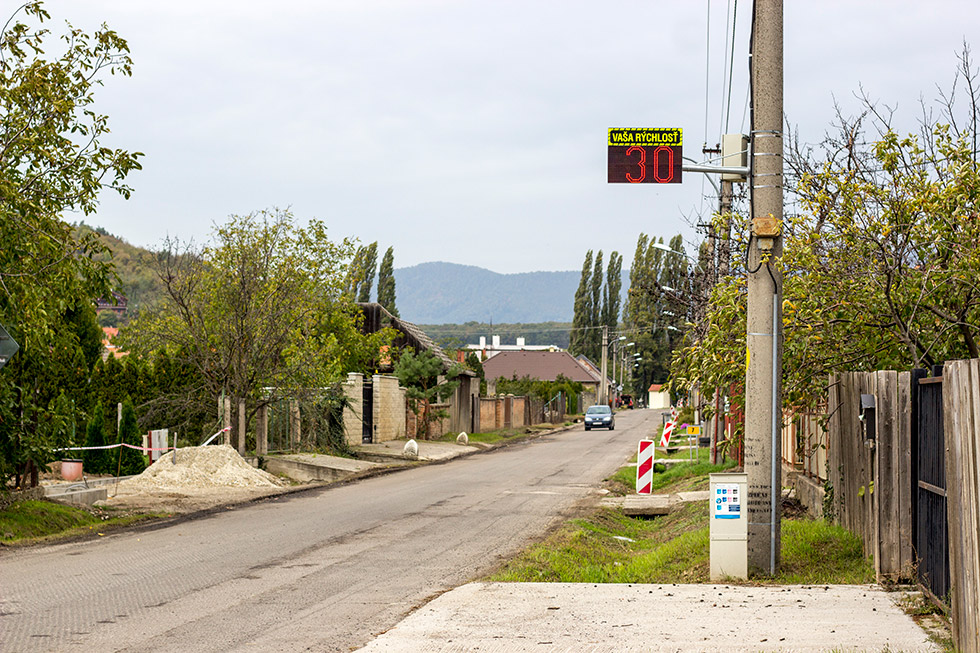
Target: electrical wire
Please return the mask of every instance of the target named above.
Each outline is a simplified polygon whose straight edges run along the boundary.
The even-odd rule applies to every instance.
[[[729,124],[731,104],[731,100],[733,69],[737,16],[737,8],[738,0],[734,0],[734,5],[732,13],[732,20],[731,43],[729,55],[729,67],[727,97],[725,115],[725,124],[724,133],[729,133]]]

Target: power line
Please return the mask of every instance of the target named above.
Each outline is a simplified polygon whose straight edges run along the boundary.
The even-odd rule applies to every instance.
[[[724,133],[729,133],[729,123],[731,104],[731,98],[735,41],[737,17],[737,0],[734,0],[734,7],[732,13],[731,47],[730,46],[729,61],[728,88],[725,116],[725,126]]]

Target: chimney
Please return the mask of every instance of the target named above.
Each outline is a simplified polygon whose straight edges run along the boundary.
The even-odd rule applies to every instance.
[[[499,349],[500,347],[500,337],[499,335],[496,335],[492,336],[492,348],[495,349]]]
[[[480,349],[485,349],[486,347],[486,337],[484,336],[480,336],[480,340],[479,343]]]
[[[523,337],[517,337],[516,342],[516,346],[522,350],[525,346],[525,338]]]

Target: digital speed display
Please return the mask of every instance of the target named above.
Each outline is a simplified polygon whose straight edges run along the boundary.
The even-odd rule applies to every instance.
[[[608,128],[608,183],[680,183],[682,179],[682,128]]]

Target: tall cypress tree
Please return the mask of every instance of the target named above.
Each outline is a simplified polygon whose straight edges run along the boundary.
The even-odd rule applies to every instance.
[[[591,293],[590,295],[593,252],[588,249],[583,266],[579,286],[576,291],[574,301],[572,332],[570,336],[570,351],[574,354],[584,353],[588,340],[588,332],[587,328],[591,311]]]
[[[369,302],[376,272],[377,264],[377,250],[378,244],[376,240],[365,248],[361,262],[362,266],[361,281],[357,301],[360,302]]]
[[[399,316],[396,306],[396,294],[395,279],[393,271],[393,247],[389,247],[386,251],[383,257],[378,274],[378,303],[382,305],[391,315]]]
[[[591,309],[589,319],[589,335],[586,353],[593,362],[598,361],[601,354],[601,327],[603,271],[603,253],[600,249],[594,258],[594,266],[591,278]]]
[[[363,277],[363,261],[365,250],[365,246],[359,246],[356,251],[349,264],[345,283],[346,289],[346,294],[350,297],[352,301],[357,301]]]
[[[134,407],[131,399],[127,396],[123,403],[118,442],[135,446],[142,446],[142,438],[138,426]],[[113,458],[114,462],[119,461],[113,470],[114,474],[118,467],[119,475],[131,475],[140,474],[146,467],[144,457],[141,451],[127,447],[121,447]]]
[[[96,405],[87,426],[85,443],[85,447],[100,447],[106,445],[105,436],[104,411],[102,403],[100,400]],[[90,474],[98,474],[107,473],[109,468],[108,460],[110,456],[104,448],[83,451],[83,468]]]
[[[622,257],[618,252],[613,251],[607,264],[606,279],[606,285],[604,289],[604,295],[602,323],[614,331],[618,325],[620,309],[620,297],[622,281]]]

